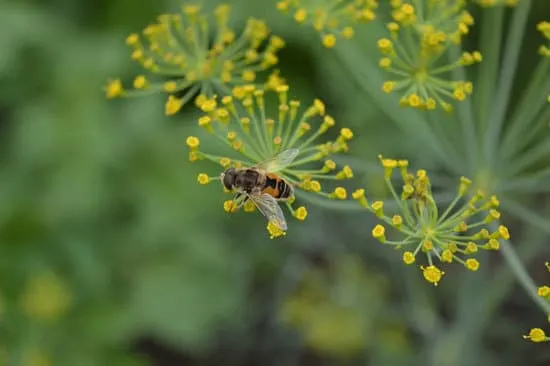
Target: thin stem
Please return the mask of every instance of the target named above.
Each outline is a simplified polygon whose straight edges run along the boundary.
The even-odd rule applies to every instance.
[[[500,252],[504,258],[507,264],[514,274],[519,283],[524,289],[528,295],[546,314],[550,314],[550,302],[539,296],[537,292],[537,287],[532,278],[530,277],[518,256],[511,242],[507,240],[501,240]],[[493,230],[497,228],[498,224],[494,223],[491,226]]]
[[[398,102],[395,97],[393,98],[381,92],[379,87],[384,81],[379,68],[368,58],[360,54],[357,49],[346,45],[346,43],[341,43],[335,47],[335,53],[357,81],[358,85],[365,91],[396,124],[400,128],[410,136],[418,139],[420,143],[432,148],[439,162],[455,173],[459,173],[457,167],[461,163],[449,155],[448,151],[439,138],[434,132],[425,122],[417,111],[409,110],[404,110],[398,107]]]
[[[481,23],[481,52],[484,58],[483,62],[478,67],[478,74],[475,91],[476,109],[476,115],[478,124],[486,128],[491,109],[487,107],[492,105],[496,88],[498,71],[500,62],[500,55],[503,23],[505,8],[501,6],[490,8],[483,11],[483,20]]]
[[[537,114],[544,105],[547,104],[546,97],[544,93],[544,88],[548,89],[550,85],[550,79],[548,75],[550,71],[550,60],[546,58],[542,58],[538,63],[535,70],[531,75],[531,77],[514,113],[510,119],[509,123],[510,127],[506,132],[501,147],[501,153],[508,157],[519,151],[522,148],[520,146],[525,142],[523,138],[517,138],[525,132],[532,129],[535,122]]]
[[[457,109],[463,136],[463,143],[464,153],[468,162],[467,166],[473,171],[475,172],[478,153],[478,148],[479,141],[476,132],[476,123],[474,119],[473,107],[471,98],[469,98],[458,104]],[[466,80],[466,71],[462,66],[453,71],[453,75],[455,75],[457,80]],[[460,47],[450,49],[452,59],[457,59],[460,57],[461,47]]]
[[[514,14],[512,21],[511,29],[507,38],[504,59],[493,110],[485,139],[485,156],[488,164],[493,164],[496,157],[502,127],[506,113],[514,79],[514,75],[516,70],[523,37],[531,5],[532,0],[522,0],[514,10]]]

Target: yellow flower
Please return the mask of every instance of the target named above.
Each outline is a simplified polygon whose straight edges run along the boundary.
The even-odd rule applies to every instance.
[[[165,108],[165,115],[167,116],[171,116],[175,114],[180,110],[182,106],[184,101],[181,99],[173,97],[175,96],[170,95],[166,103]]]
[[[159,16],[156,23],[146,27],[142,37],[135,32],[126,38],[126,43],[131,49],[131,58],[140,63],[143,68],[153,74],[169,78],[166,82],[150,81],[143,74],[134,78],[134,89],[125,91],[120,80],[110,81],[106,90],[107,97],[132,96],[145,95],[157,92],[180,93],[179,99],[170,94],[166,107],[166,115],[172,115],[176,113],[200,91],[209,93],[205,97],[211,98],[215,93],[224,93],[233,87],[256,81],[257,72],[271,69],[278,62],[277,53],[284,46],[284,42],[280,37],[270,36],[269,30],[263,21],[253,18],[249,18],[242,33],[238,38],[229,24],[231,8],[228,4],[219,4],[211,14],[204,13],[198,4],[185,4],[180,14],[164,14]],[[283,80],[278,75],[280,71],[274,70],[268,77],[268,81],[261,81],[260,85],[273,88],[276,80]],[[212,43],[203,41],[213,39]]]
[[[403,253],[403,262],[408,265],[413,264],[415,261],[415,257],[414,253],[410,252],[411,251],[407,251]]]
[[[473,23],[473,17],[465,10],[466,2],[448,1],[434,1],[428,2],[423,6],[417,8],[411,4],[400,1],[389,2],[393,8],[392,15],[393,21],[386,25],[391,37],[378,39],[377,45],[382,57],[379,62],[380,67],[392,75],[391,81],[387,81],[382,85],[383,92],[403,91],[400,104],[405,107],[410,107],[425,110],[433,110],[439,105],[446,110],[450,110],[451,106],[445,101],[451,98],[460,101],[464,100],[472,92],[473,88],[470,82],[459,80],[452,80],[449,76],[451,71],[457,68],[474,64],[482,61],[482,54],[477,51],[464,53],[451,63],[441,65],[442,56],[461,43],[463,36],[469,32],[469,28]]]
[[[546,286],[542,286],[538,288],[538,295],[541,297],[549,298],[550,301],[550,287]]]
[[[294,214],[294,215],[297,219],[302,221],[306,219],[307,215],[307,210],[304,206],[300,206],[302,207],[297,208]]]
[[[478,261],[476,259],[470,258],[466,260],[465,263],[466,268],[470,270],[471,271],[477,271],[480,265]]]
[[[453,259],[453,252],[449,249],[444,249],[442,253],[441,254],[441,261],[443,262],[452,263]]]
[[[355,33],[355,26],[360,23],[367,23],[373,21],[376,17],[374,11],[378,5],[376,0],[359,1],[353,0],[281,0],[276,3],[276,8],[283,13],[291,15],[297,23],[310,26],[321,35],[322,42],[325,47],[329,48],[333,47],[337,40],[337,36],[345,39],[349,39],[353,37]]]
[[[365,190],[363,189],[358,189],[354,191],[352,195],[353,199],[358,201],[361,205],[362,206],[366,208],[368,205],[368,203],[365,194]]]
[[[531,340],[531,341],[536,343],[541,342],[545,342],[550,340],[546,335],[544,331],[540,328],[534,328],[530,330],[529,335],[524,335],[523,338]]]
[[[333,195],[333,197],[337,199],[344,200],[347,198],[347,192],[345,188],[341,187],[336,187],[332,195]]]
[[[374,238],[382,242],[385,242],[386,238],[385,237],[385,227],[379,224],[373,228],[372,233],[373,238]]]
[[[206,136],[212,136],[217,141],[225,142],[226,153],[221,156],[204,151],[197,136],[189,136],[185,142],[190,149],[190,161],[210,161],[227,169],[232,166],[237,167],[250,167],[268,162],[278,169],[277,174],[284,182],[293,188],[292,192],[300,189],[328,199],[347,200],[346,188],[332,185],[324,191],[320,181],[324,180],[331,184],[336,180],[349,179],[354,175],[352,169],[346,164],[337,171],[337,164],[330,159],[331,155],[347,151],[349,142],[353,137],[353,132],[347,128],[342,128],[336,139],[322,141],[323,135],[337,123],[328,115],[325,104],[317,98],[308,106],[300,108],[300,101],[289,99],[289,88],[286,84],[278,86],[275,92],[258,89],[253,83],[233,88],[232,96],[216,97],[209,98],[203,97],[197,98],[196,103],[204,113],[197,118],[198,125],[206,130]],[[296,219],[303,220],[308,215],[305,207],[293,209],[294,196],[282,198],[277,204],[287,208]],[[267,93],[274,93],[279,100],[277,109],[273,108],[277,117],[271,117],[269,113]],[[277,188],[281,193],[288,191]],[[317,167],[310,167],[314,164],[321,165]]]
[[[384,202],[382,201],[376,201],[370,206],[377,217],[381,217],[384,216],[384,210],[383,212]]]
[[[508,230],[502,224],[492,235],[485,227],[488,220],[483,217],[500,218],[500,213],[493,208],[498,206],[498,199],[494,196],[487,197],[480,193],[467,200],[467,191],[472,182],[465,177],[461,177],[456,197],[446,209],[440,210],[438,203],[432,193],[428,172],[422,168],[413,173],[408,170],[408,160],[389,159],[379,156],[380,163],[384,169],[384,180],[399,212],[389,216],[384,213],[384,201],[376,201],[369,206],[366,202],[363,189],[356,190],[353,195],[354,199],[384,222],[390,224],[397,229],[396,234],[402,239],[387,238],[383,225],[377,225],[371,234],[385,244],[404,251],[403,261],[408,264],[413,263],[412,259],[420,252],[425,256],[429,266],[423,269],[425,277],[432,283],[437,283],[443,274],[436,266],[435,260],[446,263],[459,262],[472,271],[477,271],[480,265],[477,259],[463,257],[476,253],[480,250],[498,250],[500,246],[499,238],[509,238]],[[391,176],[397,169],[402,179],[401,193],[395,186]],[[471,232],[474,228],[479,231]],[[481,216],[481,221],[476,220]]]
[[[432,265],[425,267],[421,266],[421,269],[423,273],[425,280],[437,286],[439,282],[444,274],[445,273],[433,265]]]
[[[322,40],[323,46],[325,46],[327,48],[332,48],[335,46],[336,42],[336,36],[333,34],[327,34],[325,35],[324,35]]]
[[[286,232],[281,229],[277,224],[277,223],[273,221],[269,221],[267,226],[267,230],[270,236],[270,239],[276,239],[274,238],[280,237],[286,235]]]
[[[238,207],[235,201],[233,200],[227,200],[223,203],[224,211],[229,213],[236,212],[238,209]]]
[[[120,80],[121,79],[117,79],[115,80],[111,80],[109,81],[105,90],[107,98],[114,98],[122,96],[124,93],[124,89]]]
[[[191,136],[190,136],[186,139],[186,143],[189,148],[193,150],[196,150],[200,145],[200,141],[197,137]]]
[[[197,178],[198,183],[202,185],[205,185],[209,183],[211,179],[209,176],[203,173],[200,173]]]

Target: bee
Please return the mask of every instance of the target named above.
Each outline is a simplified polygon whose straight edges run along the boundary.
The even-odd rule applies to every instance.
[[[296,158],[299,153],[299,149],[290,149],[282,152],[273,158],[252,167],[238,168],[229,168],[220,174],[220,179],[224,187],[229,190],[237,192],[234,201],[238,208],[247,201],[251,200],[262,214],[270,221],[274,221],[282,230],[287,230],[287,224],[283,213],[277,201],[283,201],[292,197],[294,192],[292,186],[276,173],[286,168]]]

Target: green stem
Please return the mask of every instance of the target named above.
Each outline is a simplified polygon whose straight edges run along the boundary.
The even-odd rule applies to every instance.
[[[523,0],[515,7],[510,31],[506,41],[506,48],[503,63],[493,110],[485,138],[485,152],[486,163],[493,164],[498,151],[498,144],[501,134],[502,127],[507,110],[517,65],[523,37],[531,5],[532,0]]]
[[[518,256],[511,242],[507,240],[501,240],[500,252],[519,283],[524,289],[528,295],[546,314],[550,314],[550,302],[541,297],[537,293],[538,289],[532,278],[530,277]],[[496,223],[491,225],[493,231],[497,227]]]
[[[476,132],[476,124],[473,111],[472,98],[467,98],[466,100],[458,104],[457,109],[462,130],[463,152],[465,155],[468,163],[467,165],[472,171],[476,170],[475,164],[479,160],[477,159],[479,146],[478,138]],[[466,73],[464,67],[460,67],[452,71],[457,80],[466,80]],[[451,56],[454,60],[459,58],[462,50],[461,47],[451,49]]]
[[[478,67],[478,76],[476,80],[475,96],[477,116],[478,123],[485,129],[490,115],[490,107],[493,102],[496,89],[497,79],[500,61],[500,55],[504,14],[505,10],[503,6],[498,6],[493,8],[489,8],[483,11],[483,20],[481,23],[481,52],[483,56],[483,61]]]
[[[536,120],[537,114],[543,106],[547,104],[546,96],[543,90],[549,88],[550,82],[548,75],[550,71],[550,60],[544,58],[538,62],[535,70],[531,75],[531,77],[514,113],[510,119],[509,123],[510,127],[506,133],[501,148],[501,153],[508,157],[518,152],[525,140],[517,137],[524,136],[524,132],[531,130]]]
[[[394,97],[389,96],[383,93],[380,88],[384,81],[380,69],[372,62],[371,58],[361,55],[357,49],[342,42],[335,47],[335,53],[343,64],[350,70],[358,84],[376,103],[387,115],[400,128],[408,135],[418,139],[420,144],[424,144],[433,149],[434,153],[440,163],[443,164],[455,173],[460,173],[457,168],[460,164],[456,157],[451,157],[447,150],[433,130],[429,128],[425,121],[417,111],[403,109],[398,107],[398,100]]]

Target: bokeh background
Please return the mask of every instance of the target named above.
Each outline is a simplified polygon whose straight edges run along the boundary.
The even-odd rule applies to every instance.
[[[550,365],[549,346],[526,342],[520,337],[532,327],[545,324],[545,315],[531,302],[497,252],[482,257],[483,270],[473,273],[454,267],[445,268],[446,276],[437,288],[424,281],[418,268],[403,266],[398,253],[372,240],[369,233],[377,220],[366,212],[308,204],[309,218],[303,223],[292,221],[286,238],[272,242],[266,237],[264,220],[260,215],[226,214],[221,207],[225,196],[218,185],[200,186],[196,183],[197,172],[209,169],[188,163],[185,138],[197,130],[192,104],[175,117],[163,116],[164,96],[106,101],[102,88],[108,78],[120,77],[128,82],[141,68],[130,60],[125,35],[142,29],[161,13],[179,11],[181,0],[137,1],[3,0],[0,7],[0,365],[51,366],[80,365],[364,365],[375,366],[428,365],[439,366]],[[378,154],[409,158],[417,168],[434,166],[424,145],[398,129],[375,100],[361,90],[345,65],[321,46],[318,35],[274,10],[274,1],[232,0],[234,24],[239,27],[249,15],[265,19],[272,31],[286,40],[279,68],[292,87],[292,94],[306,103],[317,97],[326,101],[328,110],[340,125],[351,127],[357,137],[344,160],[356,169],[356,186],[365,186],[370,196],[385,198],[382,170],[374,168]],[[505,219],[536,283],[548,281],[543,262],[550,259],[546,233],[512,219]],[[550,4],[542,0],[529,20],[530,28],[525,37],[526,48],[538,43],[534,24],[550,12]],[[367,25],[354,42],[376,61],[371,31]],[[534,53],[522,55],[522,65],[532,65],[539,56]],[[515,94],[519,94],[527,76],[517,73]],[[540,197],[535,208],[545,214],[545,197]],[[476,26],[469,42],[476,44]],[[206,9],[217,2],[205,1]]]

